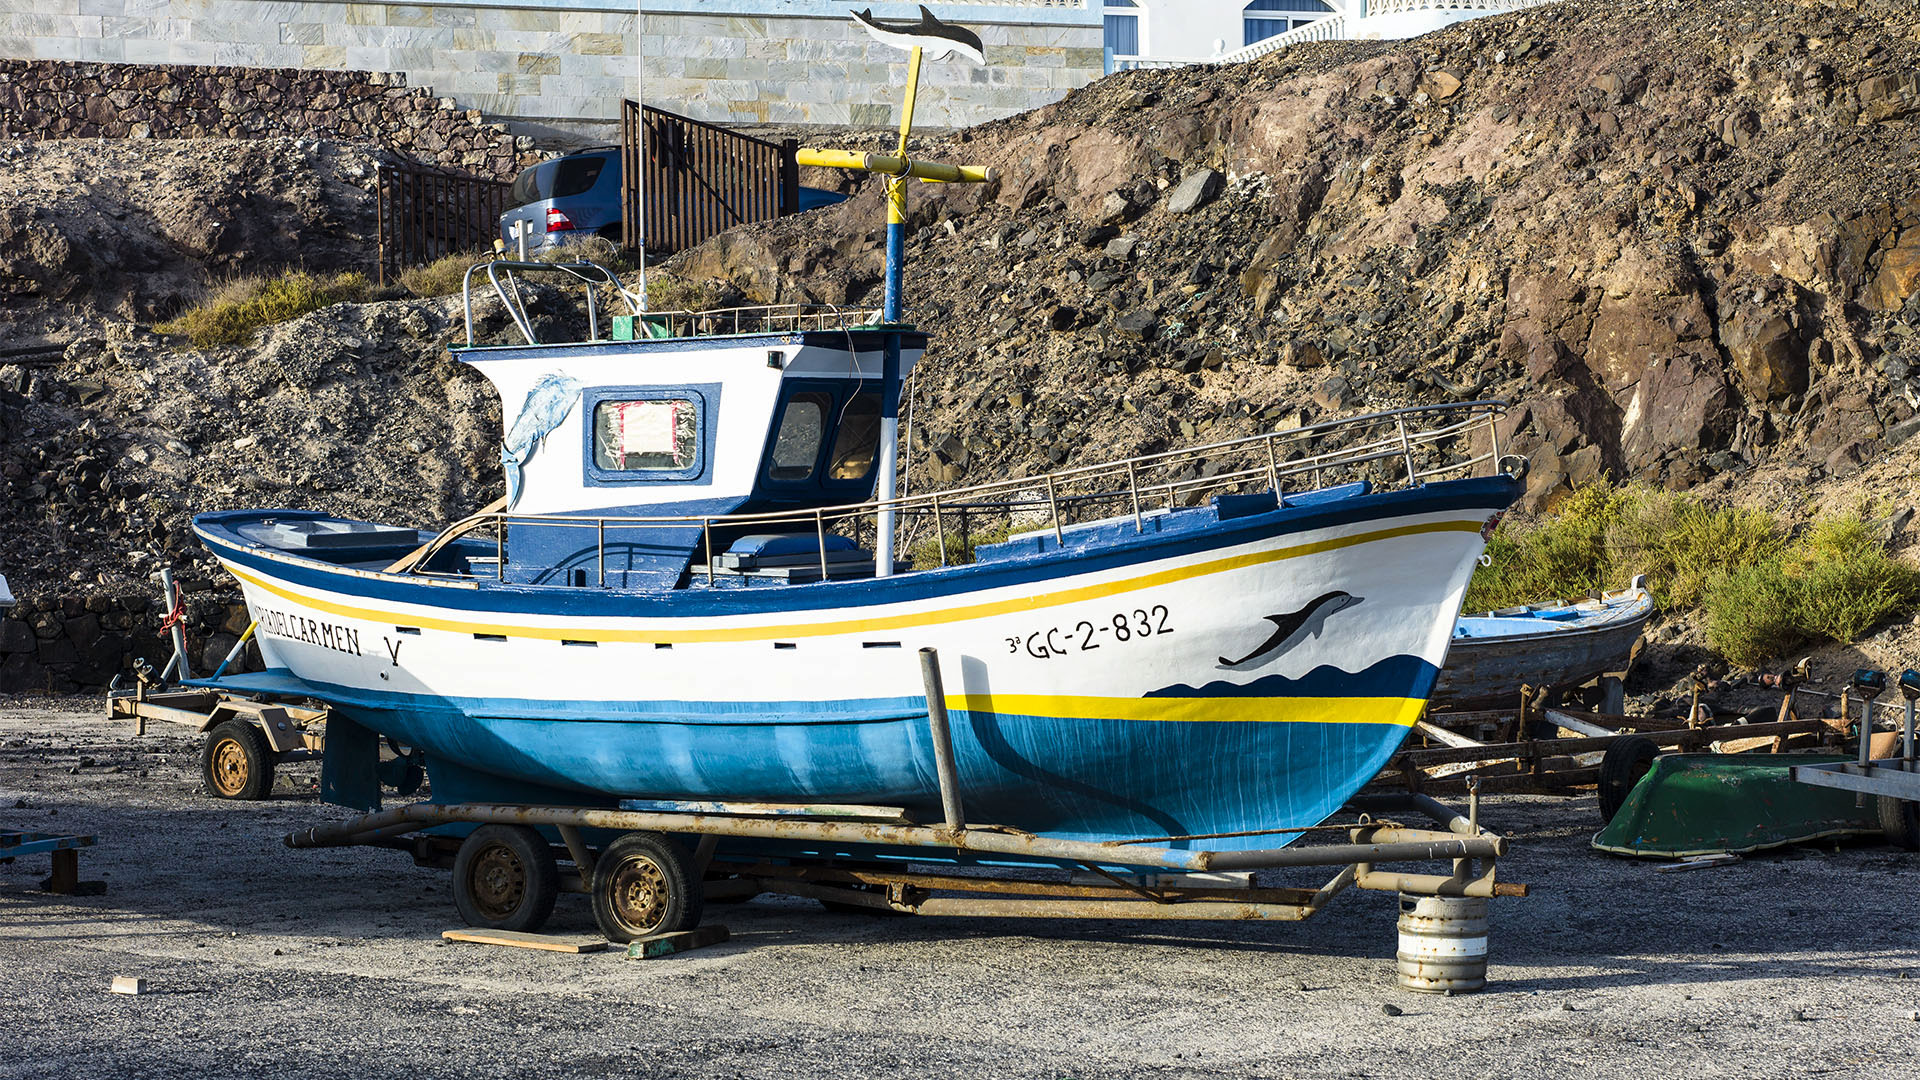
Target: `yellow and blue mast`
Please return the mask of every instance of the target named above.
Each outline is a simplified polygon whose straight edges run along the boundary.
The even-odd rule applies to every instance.
[[[896,155],[889,156],[840,150],[801,149],[796,160],[802,165],[871,172],[885,177],[887,217],[884,298],[881,321],[884,334],[882,406],[876,489],[883,504],[877,525],[875,575],[888,576],[893,570],[895,511],[886,504],[896,496],[898,472],[898,424],[901,384],[901,347],[904,330],[904,274],[908,179],[917,178],[925,182],[978,183],[992,178],[989,169],[913,160],[907,154],[914,115],[922,56],[930,51],[938,58],[958,52],[984,63],[981,42],[972,32],[940,22],[923,6],[922,21],[915,25],[893,25],[874,21],[870,11],[854,14],[855,22],[883,43],[909,49],[908,74]]]

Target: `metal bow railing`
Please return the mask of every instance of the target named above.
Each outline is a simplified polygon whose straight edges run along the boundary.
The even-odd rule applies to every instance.
[[[870,531],[881,512],[891,510],[935,545],[921,557],[925,569],[970,561],[976,541],[1049,534],[1062,545],[1071,531],[1091,525],[1130,522],[1144,532],[1149,518],[1202,504],[1213,495],[1274,491],[1277,497],[1365,479],[1379,488],[1414,487],[1431,480],[1493,472],[1503,467],[1495,424],[1506,403],[1490,401],[1416,406],[1015,479],[851,505],[755,514],[628,516],[486,512],[455,522],[409,562],[408,574],[459,572],[433,569],[436,555],[466,537],[492,540],[495,576],[506,577],[509,527],[534,524],[588,531],[594,536],[595,585],[608,583],[607,550],[653,530],[699,528],[701,536],[690,570],[710,585],[720,576],[714,533],[812,531],[818,543],[820,580],[833,576],[825,541],[828,533]]]

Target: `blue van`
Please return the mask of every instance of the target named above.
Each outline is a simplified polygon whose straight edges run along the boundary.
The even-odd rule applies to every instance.
[[[500,236],[509,253],[517,250],[513,229],[515,222],[528,222],[527,249],[529,254],[599,235],[620,244],[622,237],[622,155],[619,147],[596,147],[559,157],[527,168],[512,181],[507,209],[500,218]],[[799,190],[798,210],[804,211],[845,201],[845,194],[802,186]]]

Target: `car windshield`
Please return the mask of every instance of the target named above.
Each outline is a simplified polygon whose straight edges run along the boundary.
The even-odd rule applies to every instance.
[[[523,171],[513,182],[510,195],[514,206],[520,206],[539,201],[583,194],[594,187],[609,159],[606,155],[566,157],[542,163]]]

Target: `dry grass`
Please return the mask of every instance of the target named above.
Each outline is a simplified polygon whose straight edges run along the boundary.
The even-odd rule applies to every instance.
[[[426,265],[409,268],[399,275],[398,283],[416,296],[424,298],[458,294],[462,289],[467,268],[487,258],[485,252],[472,252],[446,256]]]
[[[365,299],[372,289],[367,277],[356,271],[322,277],[303,271],[288,271],[275,275],[236,278],[214,287],[204,299],[156,328],[163,333],[185,335],[198,348],[243,344],[258,330],[340,302],[355,302]]]

